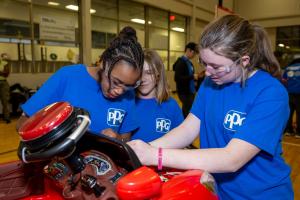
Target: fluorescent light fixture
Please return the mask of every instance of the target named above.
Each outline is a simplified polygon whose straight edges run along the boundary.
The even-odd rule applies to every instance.
[[[49,0],[48,5],[56,6],[61,5],[57,2],[53,2],[50,1]]]
[[[183,32],[186,31],[182,28],[177,27],[173,27],[172,30],[179,32]]]
[[[76,11],[78,11],[78,9],[79,9],[77,5],[69,5],[65,6],[65,8]],[[95,9],[90,9],[90,13],[92,14],[97,12],[96,11]]]
[[[137,23],[141,24],[145,24],[145,20],[136,18],[132,18],[134,19],[131,19],[131,21]]]
[[[145,24],[145,20],[136,18],[131,19],[130,21],[141,24]],[[148,21],[148,24],[152,24],[152,22],[150,21]]]
[[[284,47],[285,45],[281,43],[277,45],[280,47]]]
[[[78,6],[74,5],[68,5],[66,6],[65,7],[65,8],[76,11],[78,11]]]
[[[94,9],[90,9],[90,13],[92,14],[96,13],[96,10]]]

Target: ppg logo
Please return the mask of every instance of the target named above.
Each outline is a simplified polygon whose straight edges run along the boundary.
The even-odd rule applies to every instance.
[[[232,131],[236,131],[236,128],[241,126],[243,122],[246,118],[246,113],[239,112],[237,111],[232,110],[228,111],[224,119],[224,124],[223,122],[224,128],[225,128]]]
[[[165,133],[169,131],[170,130],[171,122],[169,119],[159,118],[157,118],[156,121],[156,131],[159,132]]]
[[[109,110],[108,108],[107,119],[107,124],[111,126],[120,126],[122,122],[125,115],[125,111],[120,109],[110,108]]]

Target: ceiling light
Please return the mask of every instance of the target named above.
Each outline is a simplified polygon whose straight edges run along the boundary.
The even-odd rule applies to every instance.
[[[277,45],[280,47],[284,47],[285,45],[281,43]]]
[[[56,6],[60,5],[60,4],[56,2],[52,2],[50,1],[49,0],[48,5]]]
[[[71,10],[78,11],[78,6],[76,5],[67,5],[66,8]],[[90,9],[90,13],[92,14],[97,12],[96,11],[95,9]]]
[[[177,27],[173,27],[172,30],[179,32],[183,32],[186,31],[182,28]]]
[[[287,46],[284,48],[289,49],[290,49],[290,46]]]
[[[65,8],[76,11],[78,11],[78,6],[74,5],[67,5]]]
[[[145,24],[145,20],[136,18],[132,18],[134,19],[131,19],[131,21],[137,23],[141,24]]]
[[[145,24],[145,20],[136,18],[131,19],[130,21],[141,24]],[[148,21],[148,24],[152,24],[152,22],[150,21]]]

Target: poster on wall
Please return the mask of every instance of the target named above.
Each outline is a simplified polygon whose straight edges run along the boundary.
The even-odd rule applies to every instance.
[[[51,17],[42,16],[41,18],[40,25],[40,39],[43,40],[61,41],[65,41],[74,42],[75,40],[75,24],[67,20],[64,20]]]

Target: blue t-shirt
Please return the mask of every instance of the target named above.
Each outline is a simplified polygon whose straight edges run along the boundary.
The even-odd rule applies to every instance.
[[[22,106],[23,111],[30,116],[46,106],[55,102],[63,101],[68,102],[73,106],[85,109],[89,112],[91,119],[91,124],[89,128],[93,133],[99,133],[103,130],[109,128],[120,134],[130,132],[134,130],[138,127],[133,112],[135,105],[134,92],[128,92],[116,99],[108,99],[103,96],[101,88],[98,82],[89,75],[85,66],[80,64],[63,67],[49,78],[35,94],[24,104]]]
[[[283,76],[283,78],[287,80],[287,89],[289,93],[296,94],[300,94],[300,63],[296,63],[294,64],[289,66],[285,68]]]
[[[183,121],[183,117],[182,112],[176,101],[172,98],[170,98],[166,101],[165,101],[160,104],[157,102],[155,98],[151,99],[144,99],[136,98],[136,107],[135,111],[136,115],[136,118],[139,123],[139,129],[133,134],[132,139],[140,139],[146,142],[149,142],[161,137],[172,129],[176,127]]]
[[[218,86],[207,77],[201,86],[192,108],[191,112],[201,120],[200,135],[200,144],[201,148],[221,148],[226,146],[232,138],[237,138],[252,144],[262,150],[244,166],[235,173],[219,173],[213,174],[217,182],[219,194],[221,199],[243,199],[264,200],[268,199],[277,200],[293,200],[293,192],[290,177],[290,168],[285,162],[281,156],[282,152],[282,144],[281,146],[282,133],[286,124],[289,114],[288,95],[281,83],[266,72],[258,70],[252,77],[248,79],[244,88],[240,87],[240,83],[234,83]]]

